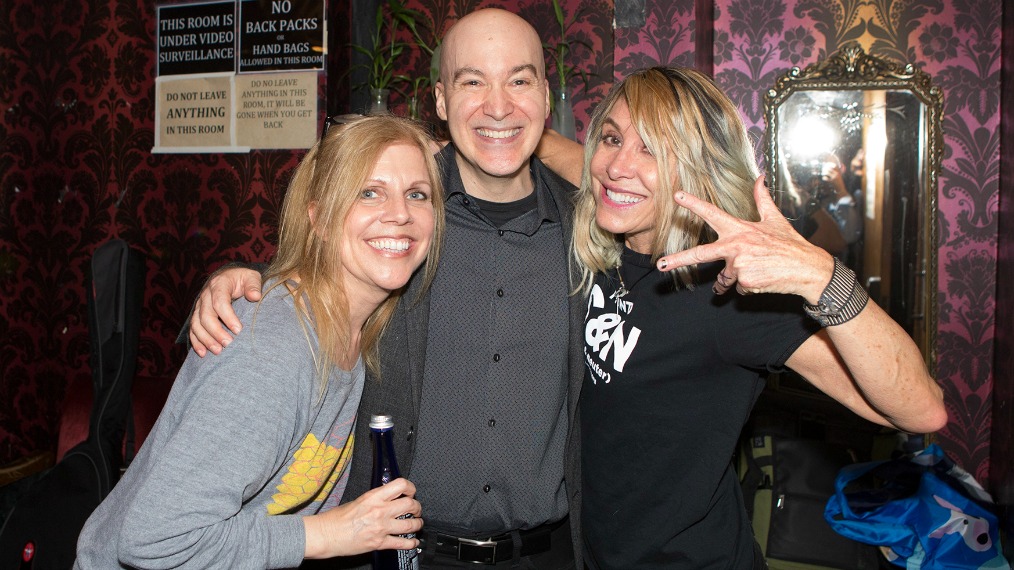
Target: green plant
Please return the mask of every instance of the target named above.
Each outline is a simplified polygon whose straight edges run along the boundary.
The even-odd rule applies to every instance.
[[[579,45],[591,50],[591,45],[581,40],[567,39],[567,33],[576,22],[581,9],[577,10],[568,22],[558,0],[551,0],[557,22],[560,30],[560,39],[556,44],[543,43],[544,47],[551,55],[555,64],[558,80],[558,87],[560,91],[566,91],[571,78],[576,75],[582,79],[585,89],[587,89],[588,77],[587,73],[568,63],[568,55],[574,51],[572,45]]]
[[[419,106],[421,102],[420,98],[420,94],[430,83],[430,78],[427,76],[419,76],[412,78],[409,83],[412,85],[411,97],[409,101],[409,106],[408,113],[410,118],[415,119],[420,119],[420,113]]]
[[[408,76],[394,73],[397,60],[411,44],[397,39],[399,25],[404,22],[403,12],[408,11],[398,0],[389,0],[378,5],[374,27],[370,35],[370,46],[366,47],[352,43],[351,48],[367,56],[369,64],[355,66],[368,68],[369,76],[365,86],[371,89],[392,89],[395,84],[409,81]]]
[[[398,9],[392,13],[393,17],[406,26],[412,34],[416,45],[432,57],[440,42],[435,33],[436,27],[432,19],[425,17],[423,13],[399,5]],[[422,26],[426,28],[433,39],[433,47],[424,40],[420,31],[420,25],[416,22],[420,22]]]
[[[437,79],[433,71],[432,59],[437,57],[441,39],[437,37],[435,22],[423,13],[403,7],[392,14],[411,32],[416,46],[428,55],[431,61],[428,72],[421,76],[417,76],[408,80],[412,87],[412,96],[417,102],[422,91],[435,83]],[[423,37],[422,28],[432,40],[432,46]]]

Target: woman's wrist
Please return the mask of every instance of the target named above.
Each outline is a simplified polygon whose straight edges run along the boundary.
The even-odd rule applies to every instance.
[[[816,252],[815,260],[811,262],[801,262],[800,266],[809,270],[799,273],[796,282],[800,288],[794,293],[803,298],[804,304],[817,304],[833,275],[835,266],[835,257],[821,247],[813,246],[812,250]]]
[[[320,559],[329,557],[326,524],[322,517],[315,515],[307,515],[302,517],[304,525],[305,540],[304,547],[304,559]]]

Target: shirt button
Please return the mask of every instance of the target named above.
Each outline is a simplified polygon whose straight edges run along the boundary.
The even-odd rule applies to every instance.
[[[491,486],[487,484],[483,487],[483,491],[486,493],[489,493],[491,489]]]
[[[411,441],[412,438],[414,434],[414,426],[410,426],[407,431],[406,436],[406,441]]]
[[[493,359],[494,362],[499,362],[501,358],[502,357],[498,354],[494,354]]]
[[[488,422],[488,426],[492,428],[493,427],[495,427],[496,421],[495,423],[495,419],[489,419]]]
[[[502,289],[498,289],[495,294],[499,297],[503,297],[504,296],[504,292]]]
[[[498,233],[501,238],[504,234],[504,230],[498,230]]]
[[[463,204],[467,206],[468,204],[469,206],[470,202],[468,198],[463,198],[462,201]]]

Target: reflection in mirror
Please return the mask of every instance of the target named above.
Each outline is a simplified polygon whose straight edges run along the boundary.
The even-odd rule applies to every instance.
[[[873,299],[911,334],[921,349],[931,372],[935,369],[936,293],[936,184],[942,149],[941,127],[942,97],[940,90],[931,86],[929,77],[911,65],[904,65],[866,55],[858,44],[849,44],[830,58],[801,70],[795,67],[780,78],[766,96],[768,176],[780,207],[800,233],[853,268]]]

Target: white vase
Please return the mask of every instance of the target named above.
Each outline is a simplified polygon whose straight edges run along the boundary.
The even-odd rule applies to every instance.
[[[559,90],[553,92],[554,98],[554,102],[552,116],[552,129],[571,140],[575,140],[576,134],[575,120],[570,95],[566,90]]]
[[[390,94],[390,89],[380,89],[370,88],[370,101],[367,113],[370,115],[388,113],[388,101]]]
[[[408,118],[415,120],[419,120],[421,117],[419,106],[419,98],[417,95],[413,95],[408,98],[407,106]]]

